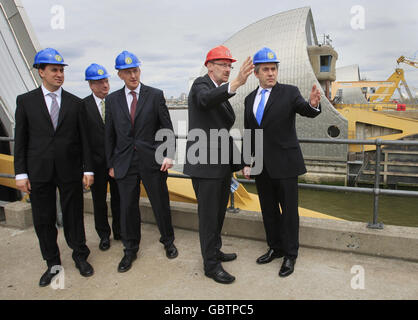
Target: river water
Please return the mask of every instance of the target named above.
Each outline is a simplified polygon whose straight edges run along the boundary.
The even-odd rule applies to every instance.
[[[329,215],[352,221],[365,222],[372,222],[373,216],[373,195],[366,194],[342,192],[320,191],[308,189],[299,189],[299,206],[308,209]],[[418,198],[391,196],[385,196],[379,195],[379,204],[378,221],[384,224],[414,227],[418,227]],[[170,110],[170,112],[175,132],[181,135],[187,135],[187,110]],[[177,151],[178,161],[182,163],[185,153],[185,140],[178,140]],[[245,185],[248,192],[257,193],[255,185]],[[176,164],[174,169],[182,172],[182,164]]]

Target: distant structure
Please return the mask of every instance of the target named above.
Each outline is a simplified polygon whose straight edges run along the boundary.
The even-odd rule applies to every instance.
[[[14,136],[14,116],[16,105],[16,96],[34,89],[39,86],[41,82],[38,73],[32,67],[32,63],[36,52],[40,50],[40,45],[33,31],[28,18],[19,0],[0,0],[0,83],[0,136]]]
[[[367,100],[364,93],[363,93],[361,88],[345,88],[337,93],[338,97],[338,103],[353,104],[366,104]],[[349,66],[341,67],[336,70],[337,77],[336,81],[361,81],[360,73],[358,65],[351,65]]]
[[[328,100],[331,82],[336,80],[336,72],[335,65],[338,55],[330,45],[330,38],[326,38],[324,44],[319,44],[316,33],[312,13],[310,7],[304,7],[272,15],[250,25],[235,34],[223,43],[231,50],[234,58],[238,60],[234,65],[238,66],[231,72],[231,80],[238,74],[240,64],[249,56],[253,56],[256,51],[265,46],[276,52],[280,61],[278,80],[281,83],[296,85],[300,90],[305,99],[308,99],[311,88],[315,84],[322,89],[322,114],[314,120],[297,116],[297,129],[299,138],[330,138],[330,128],[337,128],[338,135],[333,138],[346,139],[348,132],[348,122],[332,105]],[[302,147],[305,158],[309,159],[347,161],[347,145],[315,144],[303,144]],[[258,81],[252,74],[246,84],[238,90],[237,95],[230,100],[237,114],[237,118],[234,127],[239,129],[243,129],[243,109],[245,96],[257,87]],[[206,73],[206,68],[202,68],[201,74]]]

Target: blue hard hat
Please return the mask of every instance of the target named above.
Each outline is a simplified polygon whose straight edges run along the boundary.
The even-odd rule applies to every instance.
[[[276,54],[270,49],[266,47],[263,48],[257,52],[255,54],[253,58],[253,64],[264,63],[279,63],[279,61],[277,58]]]
[[[104,67],[98,64],[94,63],[93,62],[85,71],[85,80],[98,80],[106,78],[109,78],[110,75],[109,75]]]
[[[52,48],[47,48],[40,51],[35,55],[33,67],[38,69],[41,64],[54,64],[66,66],[68,65],[64,63],[64,60],[60,53],[56,50]]]
[[[115,68],[119,70],[121,69],[125,69],[138,67],[142,64],[141,63],[135,55],[127,51],[123,51],[116,57],[115,62]]]

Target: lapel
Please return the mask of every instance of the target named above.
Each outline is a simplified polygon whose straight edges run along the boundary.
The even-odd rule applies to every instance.
[[[54,130],[51,118],[46,104],[44,95],[41,87],[39,87],[36,92],[36,99],[39,100],[35,102],[35,105],[40,107],[41,114],[43,115],[51,130],[54,131]]]
[[[87,112],[89,112],[94,120],[100,127],[104,127],[104,123],[101,115],[98,109],[95,98],[94,97],[92,93],[88,98],[87,101]]]
[[[228,100],[221,103],[221,104],[229,116],[231,121],[234,123],[236,118],[235,113],[229,101]],[[210,86],[210,87],[214,89],[217,88],[216,86],[207,73],[204,77],[206,81]]]
[[[71,107],[70,100],[70,98],[66,91],[63,89],[62,88],[61,103],[58,120],[57,127],[55,131],[58,131],[61,125],[63,120]]]
[[[266,105],[263,113],[263,117],[261,122],[262,124],[264,120],[266,116],[273,103],[279,96],[280,91],[281,87],[278,82],[277,82],[274,87],[273,87]]]
[[[143,110],[147,99],[148,99],[149,95],[149,88],[141,83],[141,85],[138,100],[135,112],[134,123],[136,119]]]
[[[249,121],[250,120],[257,124],[258,127],[258,124],[254,115],[253,108],[256,95],[259,87],[258,87],[252,92],[251,92],[248,100],[248,104],[246,110]]]
[[[120,105],[120,111],[128,118],[129,122],[131,122],[131,118],[129,113],[129,109],[126,98],[125,91],[125,87],[123,87],[123,88],[119,90],[119,96],[118,100]]]

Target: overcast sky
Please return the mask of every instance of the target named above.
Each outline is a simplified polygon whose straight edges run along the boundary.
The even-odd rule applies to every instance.
[[[103,64],[111,75],[111,92],[123,86],[114,69],[115,57],[124,49],[136,54],[142,63],[141,82],[162,89],[167,97],[177,97],[183,92],[187,93],[189,78],[199,74],[208,50],[220,44],[248,25],[267,17],[288,10],[306,6],[311,6],[318,39],[325,33],[330,35],[333,47],[339,54],[337,67],[355,64],[360,66],[361,77],[371,80],[385,80],[394,72],[397,58],[402,55],[418,59],[418,1],[392,0],[359,0],[355,1],[315,0],[310,1],[292,0],[214,0],[210,1],[190,0],[144,0],[140,1],[126,0],[111,1],[85,0],[20,0],[25,8],[42,48],[53,47],[61,53],[68,64],[64,88],[83,98],[90,93],[84,78],[84,70],[92,62]],[[402,64],[407,82],[415,91],[418,86],[418,69]],[[357,19],[361,14],[356,5],[364,8],[364,29],[359,28],[362,22]],[[54,11],[54,5],[64,9],[64,20],[60,20],[59,11]]]

